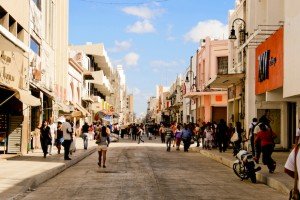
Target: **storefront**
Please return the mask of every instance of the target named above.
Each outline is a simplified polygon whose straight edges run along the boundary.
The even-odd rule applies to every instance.
[[[26,68],[26,58],[21,52],[17,51],[16,52],[10,51],[0,51],[0,60],[1,58],[0,67],[0,136],[0,150],[4,153],[27,153],[30,138],[29,125],[30,127],[29,112],[30,108],[41,105],[40,100],[31,95],[29,91],[24,89],[27,84],[23,77],[24,65]]]
[[[289,135],[296,133],[296,115],[292,113],[297,111],[289,108],[289,104],[293,103],[293,99],[283,99],[283,81],[284,73],[283,75],[284,62],[283,39],[283,28],[281,28],[259,45],[256,49],[255,83],[256,103],[256,110],[258,119],[265,114],[270,121],[270,126],[277,137],[275,141],[277,148],[282,148],[286,149],[290,147],[292,138],[289,139]],[[289,128],[287,124],[288,120],[292,122]]]

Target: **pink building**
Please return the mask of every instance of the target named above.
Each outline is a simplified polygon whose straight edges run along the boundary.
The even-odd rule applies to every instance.
[[[199,49],[197,52],[196,71],[196,91],[190,92],[185,95],[185,96],[193,99],[196,103],[196,111],[197,123],[214,121],[219,122],[220,119],[223,119],[227,121],[227,90],[219,88],[213,88],[208,85],[217,78],[219,74],[228,74],[228,40],[213,40],[208,37],[201,42]]]

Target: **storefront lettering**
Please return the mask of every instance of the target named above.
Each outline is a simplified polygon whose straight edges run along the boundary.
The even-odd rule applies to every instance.
[[[258,57],[259,67],[259,71],[258,75],[259,79],[259,82],[263,82],[264,80],[269,79],[269,67],[275,65],[277,60],[276,57],[271,57],[270,54],[270,50],[267,50]]]
[[[15,81],[15,77],[13,75],[6,73],[5,68],[6,67],[2,67],[3,71],[2,69],[2,73],[0,73],[0,78],[3,80],[13,82]]]

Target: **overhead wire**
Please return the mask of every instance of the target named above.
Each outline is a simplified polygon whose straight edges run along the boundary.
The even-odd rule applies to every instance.
[[[100,0],[102,1],[92,0],[79,0],[81,1],[89,3],[103,4],[106,5],[141,5],[151,3],[157,3],[166,2],[170,0],[150,0],[146,1],[132,2],[127,2],[111,1],[104,1]]]

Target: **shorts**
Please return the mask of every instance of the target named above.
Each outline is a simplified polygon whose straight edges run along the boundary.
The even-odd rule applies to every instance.
[[[108,145],[98,145],[98,151],[102,151],[102,150],[106,151],[108,147],[106,146]]]

